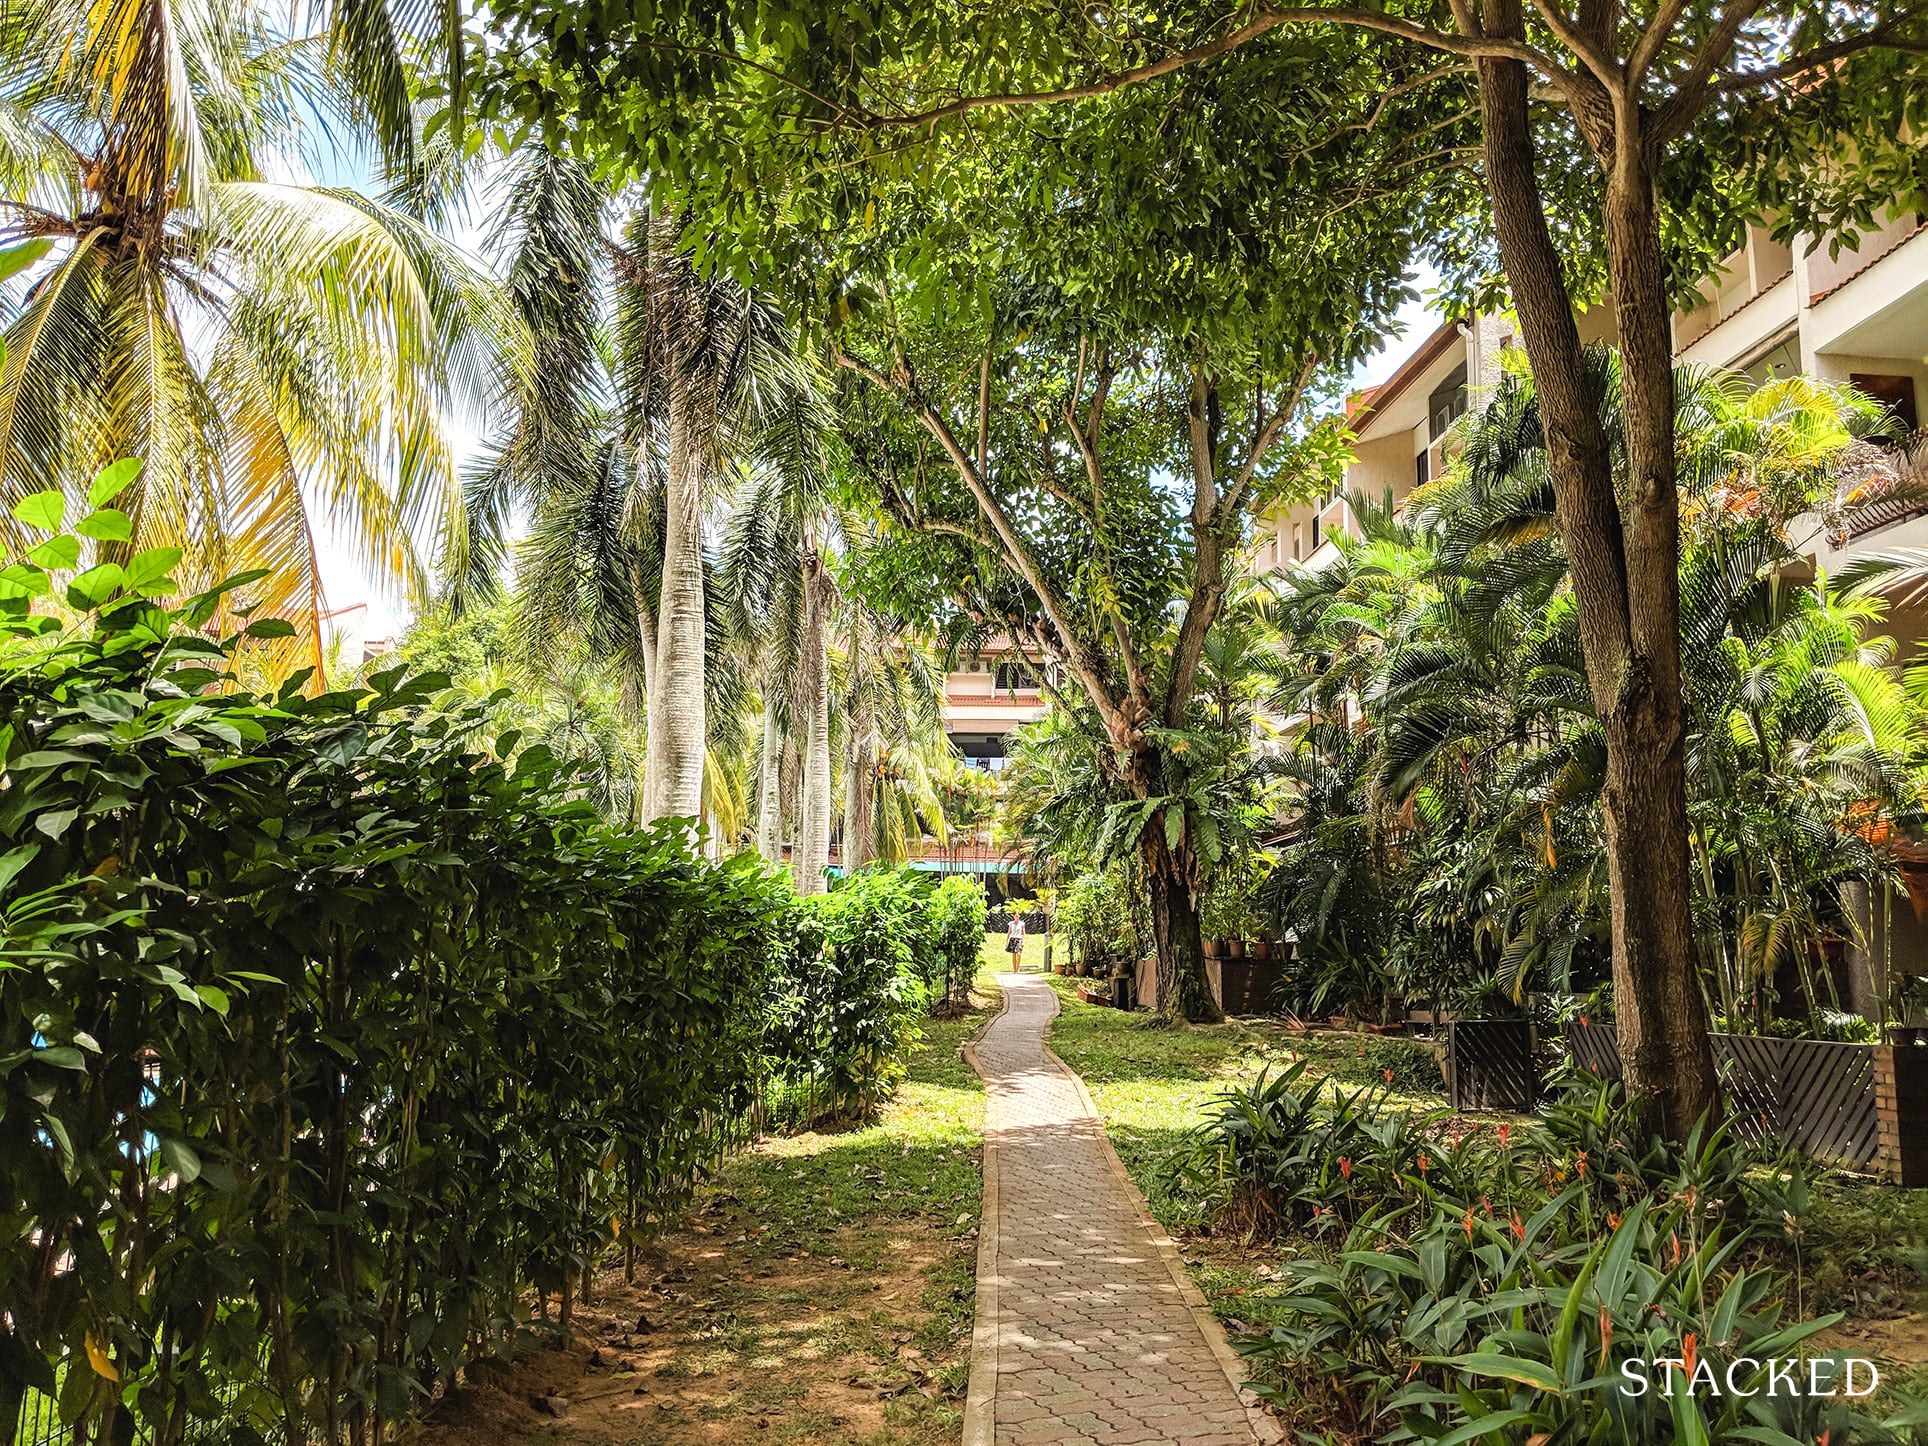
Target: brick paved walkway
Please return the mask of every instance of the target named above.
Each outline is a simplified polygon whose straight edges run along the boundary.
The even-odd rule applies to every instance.
[[[1231,1377],[1239,1368],[1177,1257],[1111,1149],[1082,1085],[1043,1045],[1058,1000],[1048,984],[1036,976],[1004,975],[1005,1009],[974,1048],[974,1063],[987,1084],[984,1217],[977,1271],[977,1317],[965,1426],[965,1446],[1124,1446],[1128,1443],[1181,1443],[1185,1446],[1251,1446],[1258,1439]]]

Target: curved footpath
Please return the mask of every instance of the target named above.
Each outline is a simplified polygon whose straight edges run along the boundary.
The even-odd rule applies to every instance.
[[[1180,1443],[1184,1446],[1245,1446],[1279,1440],[1277,1428],[1240,1396],[1240,1366],[1202,1296],[1187,1278],[1175,1246],[1155,1222],[1108,1140],[1083,1082],[1044,1046],[1047,1028],[1058,1011],[1057,995],[1041,977],[999,975],[1005,1007],[968,1054],[987,1086],[984,1203],[977,1268],[976,1319],[964,1430],[965,1446],[1122,1446],[1131,1443]]]

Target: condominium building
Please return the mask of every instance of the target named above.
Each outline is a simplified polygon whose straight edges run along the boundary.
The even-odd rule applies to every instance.
[[[1759,226],[1700,288],[1700,302],[1673,317],[1677,359],[1741,372],[1759,379],[1798,372],[1850,384],[1892,408],[1907,432],[1917,428],[1928,392],[1928,228],[1912,211],[1889,219],[1852,248],[1798,238],[1793,247],[1777,242]],[[1515,323],[1503,316],[1477,315],[1443,325],[1424,339],[1386,381],[1353,396],[1348,415],[1357,441],[1343,486],[1322,498],[1277,509],[1260,521],[1255,542],[1255,566],[1262,572],[1321,565],[1337,555],[1330,539],[1355,529],[1348,494],[1400,500],[1438,471],[1451,422],[1489,393],[1502,375],[1501,356],[1518,344]],[[1815,565],[1832,572],[1859,552],[1928,546],[1928,512],[1901,507],[1864,516],[1850,535],[1831,535],[1817,526],[1805,541]],[[1583,340],[1613,340],[1612,311],[1603,305],[1579,317]],[[1928,614],[1902,607],[1894,620],[1899,633],[1928,639]]]
[[[944,729],[969,766],[992,772],[1002,769],[1006,756],[1008,735],[1017,727],[1042,719],[1048,705],[1040,686],[1042,664],[1021,654],[1007,639],[992,639],[975,658],[961,659],[945,680]]]

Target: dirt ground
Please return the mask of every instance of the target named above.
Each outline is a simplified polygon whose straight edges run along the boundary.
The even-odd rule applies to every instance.
[[[604,1273],[589,1305],[577,1308],[572,1346],[525,1355],[499,1382],[466,1385],[437,1406],[416,1439],[417,1446],[494,1446],[499,1443],[593,1443],[603,1446],[712,1446],[749,1440],[807,1446],[945,1446],[958,1440],[968,1367],[980,1191],[981,1090],[955,1055],[955,1043],[976,1021],[937,1025],[880,1124],[861,1131],[772,1137],[727,1166],[690,1217],[639,1257],[633,1285],[619,1268]]]

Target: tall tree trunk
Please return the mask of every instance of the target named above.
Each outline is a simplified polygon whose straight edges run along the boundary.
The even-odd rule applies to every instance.
[[[1160,1008],[1170,1021],[1216,1022],[1224,1016],[1212,994],[1205,971],[1199,910],[1182,857],[1175,857],[1164,841],[1162,816],[1145,835],[1142,848],[1156,948]]]
[[[1678,566],[1671,360],[1651,173],[1635,113],[1625,114],[1610,172],[1606,214],[1610,266],[1620,327],[1630,474],[1622,500],[1567,288],[1539,194],[1523,64],[1509,59],[1480,58],[1478,65],[1487,169],[1500,247],[1533,374],[1549,452],[1559,526],[1569,556],[1589,685],[1607,740],[1607,779],[1603,800],[1611,896],[1616,1015],[1628,1091],[1653,1126],[1679,1141],[1720,1102],[1691,932],[1678,619]],[[1513,35],[1519,28],[1518,0],[1487,0],[1488,33]]]
[[[850,721],[850,743],[847,751],[843,851],[845,877],[849,876],[873,858],[875,784],[874,773],[876,764],[874,727],[867,707],[858,706]]]
[[[830,584],[819,557],[812,554],[806,564],[805,621],[802,649],[800,713],[804,721],[802,798],[799,842],[794,854],[794,873],[799,894],[810,895],[825,891],[832,812],[827,620]]]
[[[757,846],[760,857],[773,866],[780,864],[782,845],[782,796],[781,787],[783,738],[774,669],[765,676],[762,743],[759,763],[757,815]]]
[[[693,400],[679,387],[674,387],[668,415],[665,534],[654,665],[649,669],[648,724],[646,760],[646,819],[700,816],[707,731],[705,709],[705,608],[702,545],[702,457],[695,443],[698,432],[687,412]]]

